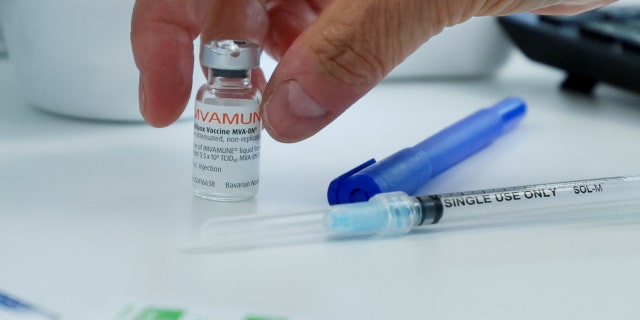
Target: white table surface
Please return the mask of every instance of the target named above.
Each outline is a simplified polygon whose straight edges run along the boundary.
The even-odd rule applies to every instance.
[[[518,128],[484,150],[429,182],[421,191],[431,193],[612,176],[640,174],[640,96],[602,85],[592,99],[558,91],[561,72],[533,63],[516,53],[494,78],[439,81],[388,82],[380,85],[321,133],[299,144],[281,144],[263,134],[261,188],[256,200],[240,203],[217,203],[194,198],[191,189],[192,121],[184,120],[161,130],[142,124],[85,121],[51,115],[26,104],[18,92],[9,60],[0,61],[0,289],[57,312],[64,319],[93,319],[112,301],[135,299],[234,308],[285,315],[295,319],[640,319],[640,218],[613,218],[528,224],[488,224],[463,228],[447,227],[444,221],[439,229],[395,239],[323,243],[218,254],[185,254],[179,250],[197,244],[199,227],[206,219],[227,214],[294,212],[326,207],[326,187],[332,178],[372,157],[382,158],[403,147],[410,146],[480,108],[513,94],[526,99],[530,112]]]

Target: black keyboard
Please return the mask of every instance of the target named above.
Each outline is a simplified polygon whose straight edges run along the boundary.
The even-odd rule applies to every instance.
[[[563,70],[568,74],[561,86],[563,89],[590,94],[598,82],[606,83],[635,92],[640,94],[640,6],[611,6],[572,16],[544,16],[527,13],[508,16],[498,18],[500,24],[512,40],[528,58]]]

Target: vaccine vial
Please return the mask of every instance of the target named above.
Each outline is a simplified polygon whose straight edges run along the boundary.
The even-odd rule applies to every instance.
[[[232,40],[220,40],[207,43],[201,47],[200,62],[208,71],[208,81],[198,91],[195,104],[193,156],[193,172],[192,179],[194,191],[197,196],[207,199],[221,201],[240,201],[253,198],[258,190],[259,178],[261,120],[259,110],[261,91],[251,83],[251,70],[259,66],[261,50],[258,45],[244,41]]]

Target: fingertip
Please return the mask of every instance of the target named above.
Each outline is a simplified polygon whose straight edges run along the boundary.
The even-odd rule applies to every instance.
[[[158,80],[147,83],[141,75],[139,87],[139,104],[140,112],[143,118],[149,125],[159,128],[168,126],[175,122],[183,113],[188,103],[190,95],[191,80],[181,85],[176,83],[164,83]],[[149,88],[153,88],[153,95],[148,94]]]
[[[180,118],[181,114],[175,115],[164,114],[154,113],[144,113],[143,111],[142,116],[146,123],[153,127],[158,128],[163,128],[168,126],[172,124]],[[184,108],[181,109],[184,111]]]
[[[311,97],[298,81],[293,79],[282,82],[278,85],[263,104],[262,110],[263,124],[266,131],[276,140],[282,142],[297,142],[308,138],[316,133],[335,118],[331,112]]]

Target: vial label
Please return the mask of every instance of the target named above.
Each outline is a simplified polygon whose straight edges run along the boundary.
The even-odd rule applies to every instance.
[[[205,103],[197,101],[195,105],[193,159],[193,184],[195,193],[199,196],[210,199],[231,201],[252,198],[257,192],[259,181],[260,139],[261,129],[261,121],[257,102],[250,100],[235,100],[236,105],[220,105]]]

